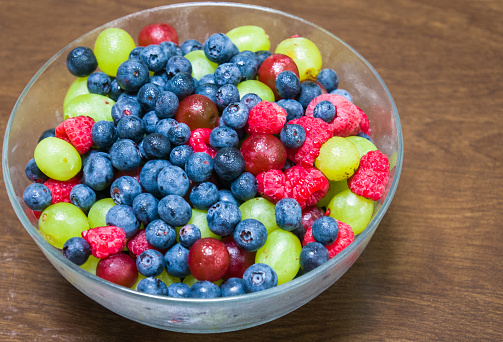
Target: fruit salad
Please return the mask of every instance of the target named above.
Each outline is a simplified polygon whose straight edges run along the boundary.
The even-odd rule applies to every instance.
[[[118,28],[107,28],[100,33],[93,46],[78,46],[67,54],[67,69],[75,78],[63,100],[64,120],[58,126],[42,132],[32,158],[26,165],[26,176],[31,182],[24,192],[23,199],[31,215],[38,217],[39,233],[73,263],[105,280],[149,294],[177,297],[210,298],[243,295],[284,284],[324,264],[353,242],[356,236],[365,230],[372,217],[375,203],[385,197],[390,168],[388,157],[374,146],[370,121],[349,92],[339,87],[338,71],[323,67],[321,54],[315,42],[292,33],[272,50],[267,33],[259,26],[241,26],[224,33],[214,33],[204,41],[190,39],[180,42],[175,28],[168,23],[152,23],[142,29],[136,40],[127,32]]]

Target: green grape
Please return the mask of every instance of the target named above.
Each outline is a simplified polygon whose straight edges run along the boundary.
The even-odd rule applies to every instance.
[[[360,158],[364,155],[370,151],[378,150],[377,149],[377,147],[371,142],[369,140],[359,136],[350,136],[346,137],[346,139],[352,142],[357,148],[359,152],[360,156]]]
[[[88,272],[93,274],[96,275],[96,270],[98,262],[102,259],[97,258],[92,255],[90,255],[87,261],[82,265],[80,267]]]
[[[189,286],[190,287],[194,284],[199,281],[199,280],[194,277],[193,275],[189,275],[183,279],[183,283]],[[215,284],[219,286],[224,281],[221,279],[218,280],[213,282]]]
[[[168,272],[164,269],[162,273],[156,277],[154,277],[159,279],[165,283],[165,285],[169,287],[170,285],[174,283],[181,282],[181,279],[173,276],[167,273]],[[138,278],[136,282],[131,288],[135,290],[137,290],[137,286],[140,281],[146,278],[145,276],[140,273],[138,273]]]
[[[328,207],[329,202],[330,202],[335,195],[347,189],[348,189],[348,187],[347,180],[344,180],[340,181],[329,181],[330,188],[326,195],[319,201],[318,201],[317,205],[321,207]]]
[[[328,206],[330,212],[330,216],[351,226],[354,234],[360,234],[367,226],[371,219],[374,208],[374,203],[371,199],[367,199],[353,193],[349,189],[341,192],[333,197]]]
[[[115,103],[112,99],[102,95],[89,93],[89,94],[78,95],[70,100],[64,107],[64,119],[79,116],[88,116],[92,118],[97,122],[98,121],[105,120],[112,121],[111,111],[112,107]]]
[[[98,62],[98,67],[105,73],[110,76],[114,77],[116,76],[117,70],[121,63],[127,60],[131,51],[135,48],[135,43],[132,37],[124,30],[117,28],[108,28],[100,33],[95,42],[94,49],[94,53]]]
[[[87,81],[88,77],[81,77],[74,80],[74,81],[69,88],[65,97],[63,105],[65,108],[69,102],[75,97],[80,95],[89,94],[89,91],[87,85]]]
[[[67,240],[73,237],[80,237],[82,232],[89,229],[89,225],[87,217],[79,208],[72,204],[64,202],[61,202],[48,206],[41,214],[39,221],[39,227],[41,234],[47,242],[57,248],[62,249]]]
[[[105,198],[95,202],[88,212],[88,217],[90,228],[102,227],[107,225],[106,222],[106,214],[110,208],[116,205],[112,198]]]
[[[270,266],[275,270],[278,276],[278,286],[293,279],[297,274],[300,268],[300,264],[299,260],[302,246],[298,238],[293,233],[285,231],[281,229],[278,229],[270,233],[264,246],[257,251],[255,262],[268,264]]]
[[[64,140],[54,137],[50,137],[40,141],[37,145],[34,152],[34,158],[37,165],[42,172],[49,177],[56,180],[63,181],[69,180],[80,172],[82,165],[82,161],[80,155],[72,145]]]
[[[320,51],[314,43],[308,39],[303,37],[294,37],[283,40],[276,48],[275,53],[278,53],[286,55],[293,59],[298,68],[300,81],[311,79],[315,80],[322,66],[322,59]]]
[[[256,197],[245,202],[241,204],[240,209],[242,216],[242,220],[253,218],[259,221],[266,227],[268,234],[279,228],[276,223],[275,209],[275,205],[266,199],[261,197]]]
[[[270,49],[270,42],[269,37],[266,33],[264,29],[258,26],[249,25],[237,27],[231,30],[226,34],[237,47],[238,47],[239,51],[243,51],[248,50],[253,52]]]
[[[191,62],[192,68],[192,73],[191,75],[199,81],[201,77],[202,77],[208,74],[213,74],[218,65],[217,63],[212,62],[206,58],[205,54],[203,50],[195,50],[188,53],[183,57],[187,58]]]
[[[191,218],[188,223],[188,224],[192,224],[198,227],[201,233],[201,238],[211,237],[220,240],[222,239],[222,237],[217,235],[210,231],[209,227],[208,226],[206,217],[207,215],[207,211],[205,210],[201,210],[193,208],[192,209],[192,214]],[[182,227],[177,227],[177,240],[178,238],[179,232],[181,228]]]
[[[237,87],[241,99],[245,95],[249,93],[254,93],[258,95],[263,101],[267,101],[274,102],[275,98],[273,91],[264,83],[257,80],[247,80],[238,84]]]
[[[315,161],[315,165],[329,180],[336,181],[340,181],[348,178],[352,176],[359,166],[360,156],[358,149],[352,142],[342,137],[336,137],[331,138],[322,145],[318,156]]]
[[[398,154],[397,152],[393,152],[389,158],[389,167],[390,171],[392,169],[396,166],[398,158]]]

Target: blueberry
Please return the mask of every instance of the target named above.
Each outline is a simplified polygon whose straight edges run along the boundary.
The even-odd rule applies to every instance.
[[[138,91],[142,86],[148,82],[149,76],[149,70],[146,65],[142,62],[137,60],[126,60],[119,65],[117,72],[116,78],[119,85],[127,92],[134,93]]]
[[[231,187],[230,189],[233,196],[238,200],[243,202],[255,197],[257,193],[257,188],[258,186],[257,181],[254,175],[248,172],[243,172],[238,178],[231,183]]]
[[[329,123],[335,118],[336,114],[336,108],[332,102],[324,100],[317,104],[313,110],[313,117],[322,119],[324,121],[328,123]]]
[[[152,277],[148,277],[139,281],[137,285],[137,291],[149,294],[156,295],[164,295],[164,296],[168,295],[168,288],[167,286],[163,281],[158,278]]]
[[[239,222],[241,221],[242,215],[238,205],[227,201],[218,202],[213,205],[208,209],[206,217],[208,225],[209,230],[213,233],[220,236],[226,236],[231,235],[234,231]]]
[[[182,56],[171,56],[173,57],[169,58],[166,64],[166,73],[168,77],[168,79],[170,79],[178,73],[182,72],[186,73],[190,75],[192,72],[192,66],[190,61],[186,58]]]
[[[122,204],[118,204],[110,208],[106,214],[106,224],[110,226],[115,226],[123,229],[126,234],[126,237],[129,238],[133,237],[139,231],[140,227],[140,223],[136,217],[133,210],[131,206]]]
[[[325,88],[327,92],[331,92],[336,89],[338,88],[338,84],[339,82],[337,73],[334,70],[326,68],[327,69],[322,69],[318,74],[316,80]]]
[[[144,49],[146,47],[142,46],[138,46],[138,47],[133,48],[129,54],[128,59],[141,60],[141,53]]]
[[[97,60],[93,52],[90,48],[81,46],[75,48],[67,54],[66,64],[68,69],[74,76],[81,77],[89,76],[91,73],[95,71],[98,66]]]
[[[291,231],[300,241],[303,241],[305,236],[306,230],[303,224],[300,224]]]
[[[222,63],[215,69],[214,74],[216,85],[220,87],[227,84],[231,84],[236,86],[241,81],[242,77],[240,70],[235,63]]]
[[[364,138],[368,140],[372,143],[374,143],[371,137],[367,134],[363,132],[360,132],[356,134],[358,136]]]
[[[87,86],[89,93],[97,94],[105,96],[110,92],[111,88],[111,81],[110,77],[106,74],[102,72],[95,72],[88,76],[87,82]]]
[[[176,242],[176,229],[172,226],[160,219],[156,219],[147,224],[145,230],[145,238],[149,244],[156,248],[163,249],[168,249],[172,247]]]
[[[99,191],[107,189],[112,183],[114,175],[114,169],[112,165],[110,156],[106,153],[96,153],[88,156],[83,166],[83,174],[82,183],[88,186],[95,191]]]
[[[297,100],[291,99],[282,99],[277,102],[278,105],[284,109],[287,113],[287,122],[302,117],[304,114],[304,109],[301,104]]]
[[[203,95],[205,96],[215,103],[216,101],[216,95],[218,88],[217,84],[203,83],[200,82],[199,86],[194,90],[194,93],[197,94]]]
[[[179,243],[177,243],[169,249],[164,256],[166,268],[167,273],[175,277],[181,278],[189,276],[191,273],[188,264],[189,249],[184,247]]]
[[[205,210],[209,208],[218,201],[218,189],[216,185],[210,182],[203,182],[196,185],[191,189],[190,194],[190,201],[195,209]]]
[[[259,69],[260,67],[260,66],[265,59],[272,55],[272,54],[270,51],[266,50],[258,50],[260,51],[256,51],[255,54],[257,56],[259,63]]]
[[[136,116],[125,116],[121,118],[117,124],[117,134],[120,139],[129,139],[135,142],[135,143],[139,143],[143,138],[145,133],[145,127],[142,119]]]
[[[188,223],[192,215],[192,210],[190,206],[184,198],[180,196],[176,195],[167,195],[160,200],[158,206],[159,215],[162,220],[171,225],[176,227],[184,225]]]
[[[276,223],[278,227],[286,231],[290,231],[294,230],[297,226],[301,224],[302,214],[302,209],[299,204],[295,199],[287,198],[283,198],[276,203],[275,208],[275,213]]]
[[[221,293],[222,297],[226,297],[235,296],[239,295],[246,294],[246,292],[244,288],[244,282],[242,278],[229,278],[220,285]]]
[[[144,123],[146,134],[154,133],[155,131],[156,124],[158,123],[159,119],[157,115],[154,110],[147,112],[142,118],[143,123]]]
[[[123,91],[121,87],[119,85],[116,79],[114,78],[111,82],[111,88],[109,93],[109,97],[114,101],[117,101]]]
[[[280,139],[283,144],[286,148],[293,149],[302,146],[305,141],[306,137],[306,133],[304,128],[300,125],[296,124],[285,124],[280,132]]]
[[[166,167],[172,165],[169,161],[161,159],[153,159],[155,160],[150,160],[145,163],[141,170],[140,175],[140,179],[141,185],[146,191],[159,198],[162,196],[158,188],[157,178],[160,171]]]
[[[188,125],[184,123],[177,123],[172,126],[168,132],[168,138],[173,145],[182,145],[188,142],[189,140],[191,135],[191,131]]]
[[[73,237],[68,240],[65,243],[62,250],[63,255],[69,260],[79,266],[83,265],[88,259],[91,254],[91,247],[87,241],[81,237]]]
[[[168,288],[168,295],[169,297],[178,298],[185,298],[189,297],[190,289],[190,288],[187,284],[181,283],[172,283]]]
[[[213,74],[209,74],[202,76],[199,81],[199,85],[208,84],[216,84],[215,79]]]
[[[301,89],[297,96],[296,95],[296,100],[301,104],[304,110],[305,110],[311,101],[318,96],[321,95],[321,89],[319,85],[312,81],[306,81],[301,83]]]
[[[151,83],[147,83],[141,87],[138,91],[137,96],[138,101],[140,104],[144,112],[151,111],[155,109],[156,102],[158,97],[162,90],[160,87],[155,84]]]
[[[158,173],[157,180],[158,188],[160,192],[163,196],[172,195],[185,196],[189,188],[190,183],[189,178],[184,170],[177,166],[171,165],[164,168]]]
[[[345,97],[348,101],[353,102],[353,100],[352,96],[347,90],[341,89],[336,89],[330,92],[330,94],[332,94],[339,95]]]
[[[249,293],[265,290],[277,286],[278,280],[277,274],[269,265],[261,263],[257,263],[252,265],[244,272],[243,277],[244,287],[246,292]]]
[[[203,49],[206,57],[211,61],[215,63],[221,64],[229,61],[234,53],[234,45],[229,37],[222,33],[215,33],[208,37],[203,44]]]
[[[245,219],[237,224],[233,233],[233,236],[236,243],[240,248],[246,251],[251,252],[257,251],[259,249],[264,245],[267,239],[267,230],[265,226],[259,221],[255,219]]]
[[[142,49],[140,53],[140,59],[150,71],[157,72],[162,70],[165,68],[168,58],[165,53],[163,48],[160,46],[155,44],[151,44]]]
[[[279,96],[285,99],[291,99],[298,95],[301,89],[300,81],[296,74],[291,71],[282,71],[277,77],[275,83],[275,87],[277,92]]]
[[[159,219],[158,210],[158,199],[149,193],[141,193],[134,198],[132,205],[133,211],[137,219],[144,224],[148,224],[154,220]]]
[[[242,102],[234,102],[225,107],[222,113],[221,120],[220,120],[224,125],[229,127],[235,129],[243,128],[246,124],[248,120],[249,112],[250,110],[246,104]]]
[[[38,183],[42,183],[49,178],[49,177],[42,172],[37,165],[34,158],[33,158],[28,161],[28,162],[25,168],[25,173],[28,179],[32,182]]]
[[[169,155],[171,147],[170,141],[167,137],[160,133],[151,133],[146,136],[143,140],[143,146],[144,154],[147,159],[167,159]]]
[[[169,41],[164,41],[160,43],[159,44],[164,51],[165,54],[167,58],[168,59],[175,55],[182,56],[182,52],[180,48],[176,43]]]
[[[217,151],[217,152],[214,158],[214,167],[215,171],[221,179],[231,181],[236,179],[245,169],[245,163],[244,158],[239,149],[232,147],[226,147]]]
[[[240,101],[240,96],[239,91],[235,85],[231,84],[227,84],[222,86],[218,89],[215,98],[216,96],[216,102],[215,102],[219,110],[224,110],[229,104]]]
[[[165,91],[168,80],[167,76],[164,71],[162,74],[155,74],[149,77],[149,83],[154,84],[158,86],[160,91]]]
[[[214,162],[212,158],[207,153],[203,152],[196,152],[191,154],[187,161],[185,165],[185,171],[190,179],[196,182],[203,182],[207,180],[211,175],[213,171],[214,167]]]
[[[200,229],[196,226],[192,224],[187,224],[180,229],[179,234],[179,240],[182,245],[183,246],[189,249],[195,242],[201,238],[201,233]]]
[[[136,169],[140,166],[141,162],[141,155],[137,145],[133,141],[129,139],[118,139],[112,146],[109,152],[112,165],[117,169],[121,171],[132,171]]]
[[[237,133],[234,129],[224,126],[216,127],[211,131],[209,139],[209,143],[214,149],[218,150],[225,147],[237,147],[239,142],[239,138]]]
[[[40,136],[38,142],[39,142],[44,139],[48,137],[55,137],[55,128],[51,128],[44,131]]]
[[[243,80],[254,80],[256,77],[258,72],[259,60],[257,56],[253,52],[249,51],[243,51],[231,57],[230,62],[236,65],[240,71]]]
[[[142,193],[142,188],[139,182],[134,178],[130,176],[121,176],[113,181],[110,188],[110,195],[113,200],[116,204],[122,204],[126,205],[131,206],[135,197]]]
[[[24,190],[23,195],[23,199],[27,207],[35,211],[41,211],[51,205],[52,199],[52,195],[50,189],[46,186],[40,183],[32,183]]]
[[[136,259],[136,265],[138,270],[143,276],[148,277],[155,277],[161,274],[165,267],[165,262],[163,254],[158,251],[154,249],[147,249],[139,255]]]
[[[219,202],[226,201],[234,204],[238,206],[242,203],[236,199],[232,194],[230,190],[225,189],[221,189],[220,191],[219,189]]]
[[[263,100],[257,94],[253,93],[247,93],[242,97],[240,102],[244,104],[245,104],[249,111],[256,105]]]
[[[72,189],[70,193],[70,202],[76,206],[84,212],[88,212],[96,200],[96,193],[88,186],[84,184],[76,184]]]
[[[325,246],[318,242],[310,242],[303,247],[301,251],[299,259],[301,268],[303,272],[308,272],[312,270],[321,265],[329,260],[329,252]]]
[[[169,156],[169,160],[173,165],[178,166],[182,168],[184,168],[187,161],[189,157],[193,154],[193,150],[191,146],[187,145],[178,145],[180,146],[175,146],[171,151]]]
[[[189,297],[194,298],[216,298],[221,297],[221,291],[219,286],[209,281],[198,281],[191,286],[190,290]]]
[[[290,168],[296,165],[295,162],[292,161],[288,159],[285,162],[285,163],[281,169],[283,171],[285,171]]]
[[[203,45],[199,41],[192,39],[188,39],[180,44],[180,48],[182,52],[183,55],[185,55],[190,52],[203,49]]]
[[[156,133],[160,133],[167,137],[168,139],[168,134],[170,129],[177,124],[176,120],[172,118],[168,118],[164,119],[160,119],[156,125],[155,130]]]
[[[96,122],[92,127],[91,132],[91,137],[94,144],[100,148],[107,150],[113,145],[117,138],[116,129],[113,122],[105,120],[101,120]]]
[[[337,221],[333,218],[329,216],[322,216],[313,222],[312,229],[313,238],[318,242],[326,246],[331,244],[335,242],[337,238],[339,233],[339,229]]]
[[[173,92],[178,98],[180,100],[192,94],[195,88],[195,85],[192,77],[189,73],[181,72],[174,75],[168,82],[166,88],[169,91]]]
[[[143,112],[141,106],[136,97],[124,96],[121,95],[117,101],[112,107],[111,114],[114,124],[116,124],[125,116],[134,116],[141,117]]]

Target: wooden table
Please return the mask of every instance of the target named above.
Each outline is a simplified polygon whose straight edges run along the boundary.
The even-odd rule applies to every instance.
[[[358,50],[379,72],[393,95],[400,113],[405,145],[404,167],[396,196],[370,244],[352,268],[335,284],[314,300],[289,315],[258,327],[219,336],[207,335],[204,339],[215,340],[223,337],[232,340],[450,340],[503,340],[503,280],[501,264],[503,260],[503,145],[500,140],[503,129],[503,3],[499,0],[470,1],[466,0],[317,1],[257,0],[256,4],[286,11],[316,23],[334,33]],[[194,340],[195,336],[158,330],[129,321],[101,307],[74,288],[51,266],[18,221],[4,191],[0,205],[1,224],[0,255],[0,341],[117,341]],[[43,0],[31,1],[1,0],[0,5],[0,36],[3,47],[0,53],[0,128],[3,133],[11,110],[24,87],[45,61],[67,44],[93,28],[116,18],[142,9],[168,4],[174,1],[92,0],[68,1]]]

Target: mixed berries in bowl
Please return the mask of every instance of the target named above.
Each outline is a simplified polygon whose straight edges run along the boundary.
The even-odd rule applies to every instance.
[[[200,3],[165,6],[129,15],[98,28],[71,43],[46,63],[24,90],[11,115],[4,142],[3,164],[7,190],[14,208],[25,228],[58,271],[83,293],[118,314],[141,323],[163,329],[186,332],[219,332],[243,329],[281,317],[313,299],[343,275],[363,251],[388,208],[398,184],[403,151],[399,117],[390,94],[377,72],[353,49],[328,32],[304,20],[271,9],[228,3]]]

